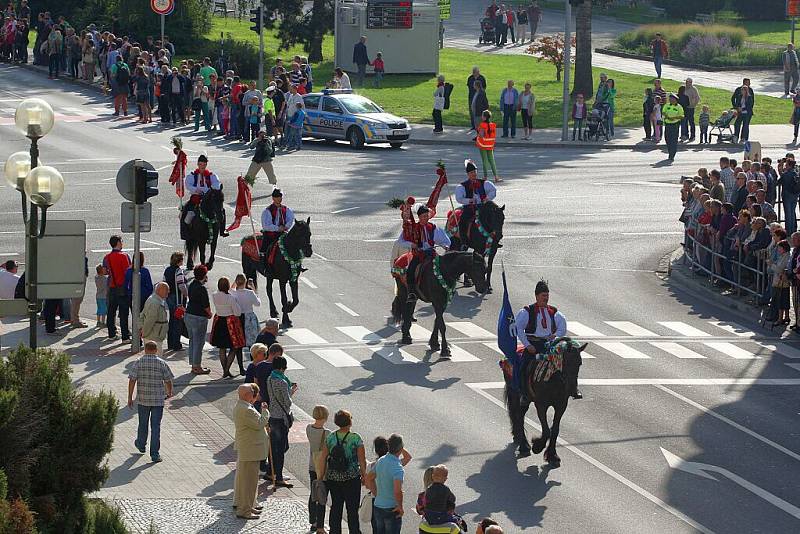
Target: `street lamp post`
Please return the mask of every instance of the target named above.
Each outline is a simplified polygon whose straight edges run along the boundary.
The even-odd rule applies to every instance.
[[[18,130],[31,140],[30,153],[18,152],[8,158],[5,168],[5,176],[10,185],[20,192],[22,201],[22,212],[26,230],[27,255],[26,260],[26,295],[28,299],[29,331],[29,344],[32,349],[37,348],[37,318],[40,308],[37,292],[38,240],[44,235],[46,224],[46,210],[61,198],[64,190],[63,176],[53,167],[39,166],[39,156],[38,141],[50,131],[54,124],[54,112],[47,102],[38,98],[29,98],[20,103],[15,114],[15,124]],[[42,213],[40,225],[39,221],[39,209]]]

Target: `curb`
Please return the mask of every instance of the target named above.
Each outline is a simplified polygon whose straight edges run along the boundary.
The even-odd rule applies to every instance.
[[[758,65],[726,66],[716,67],[712,66],[665,59],[661,63],[683,68],[688,68],[710,72],[724,72],[746,70],[779,70],[775,65]],[[595,48],[594,52],[605,55],[630,59],[652,62],[652,57],[616,50],[600,48]]]

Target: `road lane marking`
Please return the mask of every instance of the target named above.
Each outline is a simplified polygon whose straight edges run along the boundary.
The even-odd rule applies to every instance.
[[[410,328],[410,334],[412,338],[420,338],[429,339],[432,335],[432,331],[429,330],[413,322]]]
[[[337,327],[335,328],[356,341],[364,342],[368,344],[374,344],[383,342],[385,338],[377,334],[362,326],[348,326],[344,327]]]
[[[290,357],[285,352],[281,355],[286,359],[287,363],[287,370],[304,370],[305,367]]]
[[[294,327],[283,333],[290,337],[298,343],[302,345],[306,345],[327,344],[328,342],[324,339],[310,330],[305,328],[294,328]]]
[[[773,343],[754,341],[758,345],[771,351],[777,352],[785,357],[792,359],[800,359],[800,350],[790,346],[783,343]]]
[[[359,317],[359,314],[354,311],[353,310],[342,303],[336,301],[335,305],[350,315],[354,317]]]
[[[760,359],[760,357],[755,355],[744,349],[728,342],[704,342],[705,345],[735,359]]]
[[[408,364],[419,363],[418,359],[412,355],[395,346],[385,346],[380,348],[373,346],[368,346],[368,348],[376,354],[393,364]]]
[[[706,407],[688,398],[673,390],[662,385],[655,385],[658,389],[692,406],[706,414],[711,416],[733,427],[787,455],[796,460],[800,461],[800,454],[794,452],[742,425],[718,413],[712,409]]]
[[[704,359],[704,356],[685,347],[677,343],[669,342],[650,342],[651,345],[682,359]]]
[[[621,232],[621,235],[626,236],[656,236],[661,235],[665,236],[680,235],[684,235],[684,232],[676,231],[653,231],[651,232]]]
[[[142,251],[154,251],[163,250],[159,247],[140,247],[139,250]],[[105,248],[101,249],[91,249],[90,252],[95,253],[108,253],[110,249]],[[123,252],[132,253],[134,252],[133,249],[122,249]]]
[[[453,344],[449,344],[449,348],[451,352],[450,358],[449,359],[453,362],[466,362],[481,361],[479,358],[473,355],[462,348]]]
[[[152,141],[152,140],[147,138],[143,136],[134,136],[137,137],[139,139],[149,143],[153,142]]]
[[[220,259],[233,263],[239,263],[238,261],[230,258],[225,257],[215,253],[215,258]]]
[[[326,361],[334,367],[360,367],[361,363],[357,360],[345,352],[339,349],[313,349],[312,352]]]
[[[659,324],[684,336],[689,337],[713,337],[709,334],[685,323],[676,321],[660,321]]]
[[[570,321],[568,324],[568,331],[572,332],[575,336],[580,337],[605,337],[605,335],[595,330],[576,321]]]
[[[151,244],[169,248],[175,247],[173,246],[175,245],[171,245],[153,241],[151,240],[141,239],[142,242],[149,243]]]
[[[744,327],[736,323],[731,322],[713,321],[709,321],[709,325],[710,324],[728,332],[735,335],[739,337],[754,337],[757,335],[753,332],[748,330]]]
[[[299,276],[299,280],[312,289],[316,289],[319,287],[314,284],[314,283],[304,276],[300,277]]]
[[[594,342],[597,346],[614,353],[625,359],[649,359],[649,356],[621,342]]]
[[[452,328],[471,338],[490,338],[495,337],[495,335],[481,327],[471,322],[447,322],[446,325],[448,328]]]
[[[771,379],[763,378],[611,378],[583,379],[579,378],[579,384],[586,386],[652,386],[656,385],[675,386],[789,386],[793,387],[800,386],[800,378],[775,378]],[[504,382],[487,382],[479,384],[487,389],[497,389],[504,387]]]
[[[319,258],[324,261],[329,261],[328,258],[327,258],[323,256],[318,253],[314,252],[313,255],[318,257]]]
[[[397,238],[384,238],[380,239],[365,239],[362,241],[366,243],[381,242],[392,242],[397,240]]]
[[[335,214],[342,213],[358,209],[361,207],[359,206],[355,206],[353,207],[345,208],[329,212],[332,214]]]
[[[708,534],[714,534],[712,530],[697,522],[676,508],[665,502],[585,452],[573,445],[562,437],[557,438],[557,443],[577,456],[602,471],[648,500],[699,531]],[[471,389],[501,409],[506,410],[504,403],[486,391],[488,384],[500,384],[500,388],[504,387],[504,383],[471,384],[466,384]],[[524,420],[526,424],[541,431],[541,427],[527,416]]]
[[[623,321],[603,321],[607,324],[632,336],[660,337],[659,335],[640,326],[631,322]]]

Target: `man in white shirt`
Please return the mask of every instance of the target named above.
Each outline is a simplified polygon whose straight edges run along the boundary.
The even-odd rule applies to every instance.
[[[430,221],[431,211],[427,205],[420,205],[416,211],[418,218],[418,223],[415,225],[419,230],[417,234],[418,242],[413,242],[407,241],[402,234],[398,241],[400,245],[412,249],[413,255],[407,270],[408,301],[413,302],[417,297],[414,277],[416,268],[423,259],[432,258],[435,254],[435,246],[440,246],[446,249],[449,249],[451,242],[445,231]]]
[[[294,214],[292,210],[286,206],[282,205],[283,196],[282,192],[279,188],[275,188],[271,195],[273,203],[262,211],[261,223],[262,221],[262,243],[261,250],[262,254],[266,254],[270,245],[279,238],[281,234],[290,230],[294,223]]]
[[[2,269],[0,269],[0,299],[13,299],[17,285],[19,281],[20,277],[17,273],[18,271],[18,265],[16,261],[12,260],[8,260],[2,265]]]
[[[304,101],[302,96],[297,91],[297,87],[294,83],[290,85],[289,93],[286,94],[286,99],[287,121],[292,118],[297,111],[297,105],[298,103],[304,106]]]

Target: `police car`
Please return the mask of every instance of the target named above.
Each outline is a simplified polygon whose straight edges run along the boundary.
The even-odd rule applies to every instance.
[[[406,120],[387,113],[372,101],[347,89],[326,89],[319,93],[311,93],[303,96],[306,115],[304,126],[304,135],[329,140],[346,139],[353,148],[361,148],[366,143],[388,143],[394,148],[398,148],[410,138],[411,128]]]

